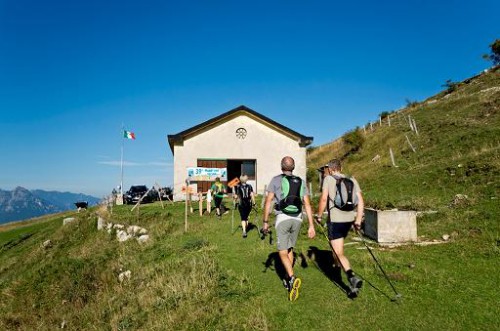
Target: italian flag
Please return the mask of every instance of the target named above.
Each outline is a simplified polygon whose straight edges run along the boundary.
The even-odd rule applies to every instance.
[[[124,138],[129,139],[135,140],[135,134],[133,132],[124,130]]]

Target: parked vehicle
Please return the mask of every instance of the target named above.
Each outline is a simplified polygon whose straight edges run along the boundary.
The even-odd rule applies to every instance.
[[[142,203],[147,203],[152,202],[155,200],[153,195],[150,191],[146,196],[144,196],[149,190],[146,185],[134,185],[136,186],[131,186],[129,190],[125,193],[124,198],[124,202],[127,204],[135,204],[142,198],[141,204]]]

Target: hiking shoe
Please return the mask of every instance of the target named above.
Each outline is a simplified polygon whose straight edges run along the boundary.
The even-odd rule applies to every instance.
[[[288,288],[289,292],[288,294],[290,302],[291,301],[296,301],[299,295],[299,289],[301,285],[301,280],[302,279],[291,276],[293,277],[289,280]]]
[[[282,281],[284,288],[288,290],[286,291],[289,291],[289,282],[285,279],[283,277]]]
[[[355,276],[354,276],[350,278],[349,281],[351,289],[352,291],[357,290],[361,288],[363,284],[363,281]]]
[[[358,295],[359,290],[358,288],[352,289],[354,288],[349,288],[348,292],[347,290],[347,295],[349,299],[355,299]]]
[[[245,232],[243,232],[242,236],[243,238],[247,238],[247,233]]]

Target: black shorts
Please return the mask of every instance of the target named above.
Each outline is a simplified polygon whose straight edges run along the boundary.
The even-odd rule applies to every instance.
[[[215,196],[214,199],[215,206],[216,208],[220,208],[223,198],[221,197],[219,197]]]
[[[329,240],[333,240],[346,237],[354,222],[353,220],[352,222],[338,223],[329,222],[327,223],[328,229],[328,236]]]
[[[249,215],[252,209],[252,207],[251,203],[249,204],[244,203],[238,205],[238,209],[240,214],[241,220],[248,220]]]

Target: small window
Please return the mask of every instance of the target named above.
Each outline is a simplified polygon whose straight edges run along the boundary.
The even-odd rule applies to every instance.
[[[235,133],[237,138],[240,139],[245,139],[247,134],[247,132],[245,128],[238,128]]]
[[[246,174],[249,178],[250,179],[254,179],[255,177],[255,162],[253,161],[243,161],[241,167],[241,172],[242,174]]]

